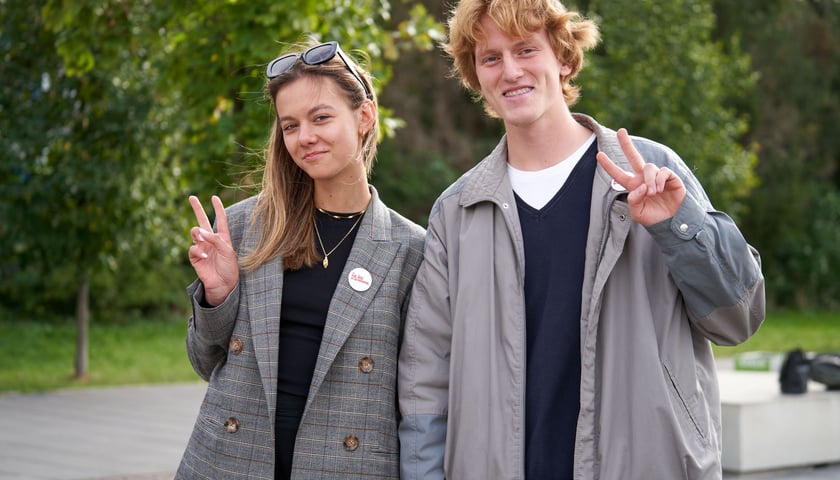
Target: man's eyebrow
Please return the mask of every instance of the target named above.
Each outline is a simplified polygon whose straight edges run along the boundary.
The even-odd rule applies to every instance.
[[[515,41],[512,45],[511,49],[518,49],[527,46],[534,46],[535,42],[530,38],[525,38]],[[497,53],[500,49],[496,47],[483,47],[479,46],[476,50],[477,57],[483,55],[490,53]]]

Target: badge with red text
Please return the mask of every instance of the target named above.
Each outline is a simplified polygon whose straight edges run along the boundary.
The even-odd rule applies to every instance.
[[[365,269],[360,267],[358,268],[353,268],[348,275],[348,281],[351,287],[355,290],[361,292],[368,290],[371,286],[372,280],[371,274]]]
[[[611,180],[611,186],[614,191],[624,192],[628,190],[614,179]]]

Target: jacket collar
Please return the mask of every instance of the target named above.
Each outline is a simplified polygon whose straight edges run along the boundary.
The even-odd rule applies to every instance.
[[[497,203],[513,202],[512,190],[507,172],[507,138],[505,134],[493,151],[478,164],[467,174],[460,198],[460,203],[463,207],[484,201],[493,201]],[[578,122],[594,132],[597,138],[598,150],[604,152],[623,169],[630,171],[629,164],[617,140],[616,132],[600,125],[592,117],[576,113],[572,115]],[[598,165],[596,172],[594,188],[599,191],[605,187],[610,189],[612,178]]]

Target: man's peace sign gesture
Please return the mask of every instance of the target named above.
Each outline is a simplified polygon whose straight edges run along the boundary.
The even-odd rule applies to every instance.
[[[659,167],[651,163],[646,163],[633,144],[625,128],[621,128],[617,133],[619,143],[634,172],[626,172],[619,167],[603,152],[597,153],[597,159],[599,163],[614,180],[629,191],[627,198],[633,220],[645,226],[649,226],[672,217],[676,214],[686,195],[686,189],[681,179],[671,170],[666,167]]]

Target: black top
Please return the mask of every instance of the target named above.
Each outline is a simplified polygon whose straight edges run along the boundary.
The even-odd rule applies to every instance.
[[[312,267],[284,271],[279,340],[277,398],[275,438],[276,452],[275,479],[290,479],[296,433],[303,413],[318,355],[329,306],[343,269],[349,255],[361,221],[358,216],[351,218],[338,218],[318,211],[315,216],[321,240],[328,253],[338,244],[338,247],[328,255],[329,263],[326,270],[320,262]],[[324,255],[316,236],[316,248]],[[352,232],[342,240],[352,227]]]
[[[516,196],[518,211],[524,239],[527,361],[526,366],[525,455],[527,479],[572,479],[576,429],[580,398],[580,319],[586,243],[588,233],[592,186],[596,162],[597,143],[593,143],[575,167],[564,185],[542,209],[536,210]]]

